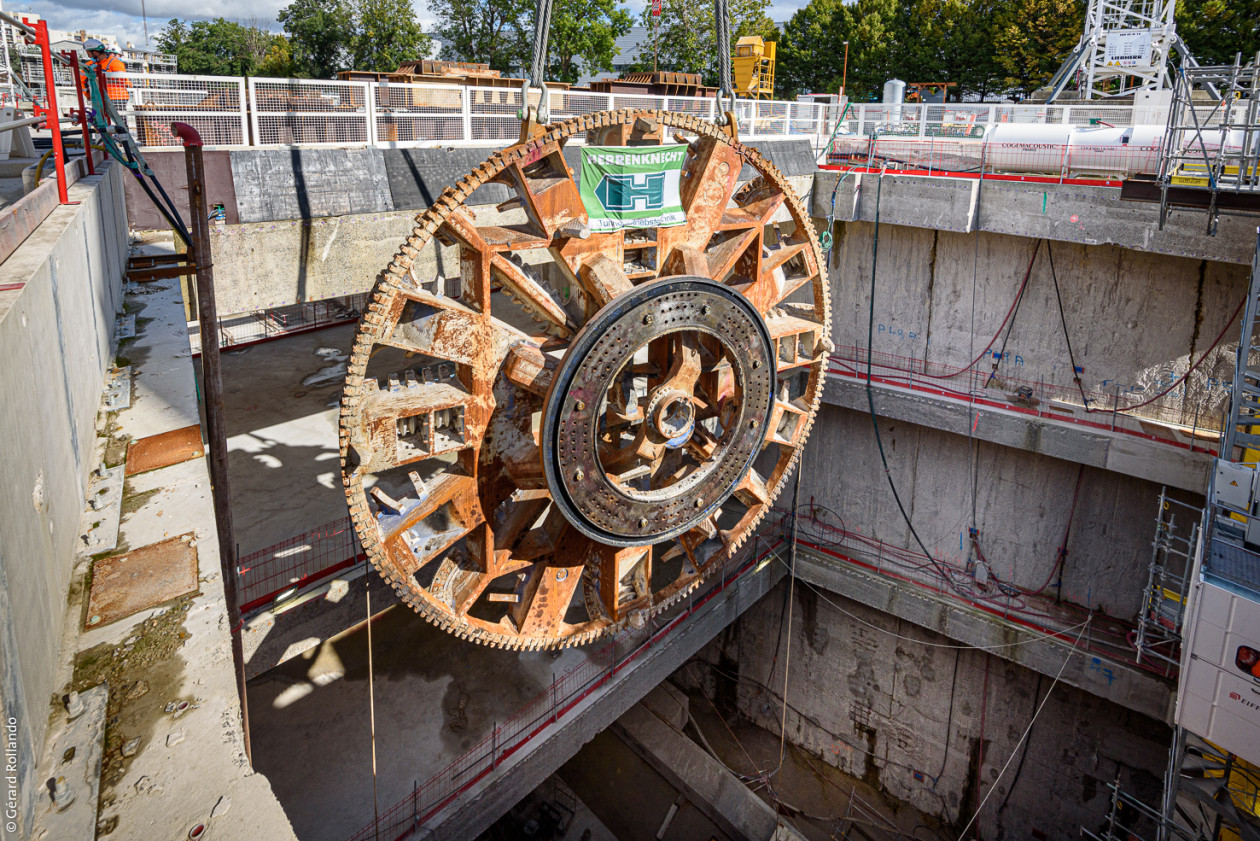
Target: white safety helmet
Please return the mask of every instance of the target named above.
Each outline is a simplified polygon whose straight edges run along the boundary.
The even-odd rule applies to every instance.
[[[107,49],[103,43],[99,40],[94,38],[87,38],[81,43],[85,52],[102,51],[107,51]]]

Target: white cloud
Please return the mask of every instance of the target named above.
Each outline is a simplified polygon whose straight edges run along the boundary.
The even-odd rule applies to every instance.
[[[145,18],[141,18],[141,0],[12,0],[2,4],[9,13],[33,12],[42,16],[52,29],[71,31],[86,30],[91,34],[116,36],[122,43],[130,42],[141,48],[145,45]],[[196,20],[220,17],[280,29],[275,17],[291,0],[144,0],[150,46],[170,19]],[[771,5],[770,16],[775,21],[786,21],[809,0],[782,0]],[[435,21],[424,0],[412,0],[417,18],[427,30],[431,30]],[[627,6],[636,20],[648,0],[628,0]]]

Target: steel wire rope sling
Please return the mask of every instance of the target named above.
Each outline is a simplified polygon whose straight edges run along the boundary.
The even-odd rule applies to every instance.
[[[549,91],[546,84],[547,57],[552,10],[552,0],[537,0],[531,64],[521,88],[521,105],[517,115],[520,119],[527,120],[530,112],[529,93],[531,89],[539,91],[539,101],[535,111],[538,124],[550,124]],[[727,0],[715,0],[715,22],[718,45],[718,64],[719,86],[717,97],[718,113],[714,121],[718,125],[730,125],[732,129],[737,127],[736,101],[732,72],[730,22]]]
[[[533,53],[521,91],[520,138],[444,189],[376,280],[349,359],[339,421],[342,478],[355,530],[370,561],[408,606],[444,630],[484,645],[523,650],[581,645],[623,629],[640,628],[725,568],[770,510],[799,460],[821,402],[830,343],[830,295],[821,248],[806,208],[780,169],[738,138],[726,0],[715,3],[722,94],[711,117],[656,108],[625,108],[562,116],[552,114],[545,80],[552,0],[537,0]],[[516,198],[499,206],[504,216],[482,225],[468,203],[488,182],[505,186]],[[430,243],[459,247],[459,274],[430,276],[417,260]],[[382,346],[405,347],[405,360],[376,357]],[[564,154],[570,140],[583,143],[575,167]]]

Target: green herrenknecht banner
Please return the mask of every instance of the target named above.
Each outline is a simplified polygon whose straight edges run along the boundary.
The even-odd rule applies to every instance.
[[[665,227],[683,224],[686,220],[680,197],[681,172],[688,150],[684,143],[663,146],[633,147],[581,147],[580,195],[588,214],[590,230],[597,232],[608,232],[628,228]]]

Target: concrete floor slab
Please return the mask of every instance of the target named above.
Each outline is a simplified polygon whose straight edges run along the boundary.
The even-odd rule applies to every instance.
[[[586,648],[542,652],[511,652],[474,645],[442,631],[402,605],[379,614],[372,624],[377,756],[377,797],[382,813],[412,793],[413,789],[480,742],[552,683],[553,676],[579,665],[590,656]],[[373,791],[369,713],[367,628],[363,625],[327,641],[249,683],[255,766],[270,778],[302,841],[342,841],[373,819]]]
[[[140,410],[119,413],[118,419],[119,433],[138,439],[199,424],[198,397],[190,357],[183,303],[177,278],[130,286],[126,301],[126,312],[137,315],[137,337],[119,343],[117,364],[143,367],[146,375],[136,378],[133,387],[131,408]]]
[[[101,785],[103,806],[97,830],[113,839],[183,838],[197,824],[208,824],[216,838],[294,839],[290,824],[264,776],[253,771],[246,762],[230,640],[233,619],[227,616],[206,458],[202,457],[128,478],[125,487],[118,545],[123,551],[191,532],[190,546],[196,553],[197,593],[179,598],[173,605],[140,611],[128,620],[68,635],[68,650],[74,652],[67,688],[84,688],[108,681],[110,693]],[[137,338],[130,351],[135,357],[136,391],[146,396],[118,414],[117,428],[158,431],[180,418],[198,417],[178,283],[168,280],[144,286],[145,312],[158,314],[154,322],[139,321]],[[68,625],[81,625],[86,607],[86,562],[71,583]],[[225,811],[221,802],[236,804]]]
[[[222,356],[224,404],[235,527],[241,553],[246,555],[313,528],[349,516],[340,480],[337,429],[338,403],[344,378],[344,359],[337,358],[349,351],[357,325],[344,325],[281,338],[273,341],[225,352]],[[311,376],[338,366],[311,385],[302,384]]]

